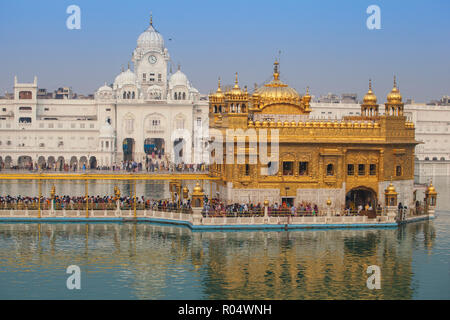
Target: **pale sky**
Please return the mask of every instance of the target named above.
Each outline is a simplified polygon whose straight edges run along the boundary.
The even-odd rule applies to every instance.
[[[205,94],[216,88],[218,76],[222,77],[224,83],[233,84],[235,72],[239,72],[240,85],[251,88],[270,79],[273,63],[281,50],[280,63],[281,79],[302,93],[308,85],[312,94],[317,96],[331,92],[335,93],[354,92],[361,98],[367,90],[368,79],[372,78],[374,91],[380,103],[384,102],[396,74],[403,99],[412,98],[421,103],[450,94],[450,0],[418,1],[337,1],[333,0],[313,1],[286,0],[276,1],[257,0],[237,1],[109,1],[99,0],[43,1],[1,0],[0,7],[0,94],[12,90],[14,75],[18,76],[20,82],[31,82],[37,74],[39,87],[53,91],[60,86],[71,86],[76,93],[92,93],[106,82],[110,83],[131,58],[138,36],[148,27],[150,11],[152,11],[154,25],[163,36],[170,53],[175,70],[178,63],[196,88]],[[81,9],[81,30],[70,30],[66,28],[67,6],[77,4]],[[368,5],[377,4],[381,10],[381,30],[369,30],[366,25]]]

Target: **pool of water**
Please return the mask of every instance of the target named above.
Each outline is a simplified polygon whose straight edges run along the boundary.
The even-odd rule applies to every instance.
[[[0,223],[0,299],[450,299],[449,251],[450,245],[450,210],[448,199],[450,188],[449,178],[433,181],[439,193],[437,218],[432,221],[420,222],[392,229],[310,230],[279,232],[195,232],[183,227],[154,225],[143,223],[42,224]],[[66,270],[72,264],[81,268],[81,290],[68,290],[66,286],[67,275]],[[367,289],[367,268],[372,265],[380,266],[381,273],[381,290]]]

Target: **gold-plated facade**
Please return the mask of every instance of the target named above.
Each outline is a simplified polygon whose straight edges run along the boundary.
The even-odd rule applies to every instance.
[[[370,191],[374,197],[384,202],[380,185],[391,179],[396,183],[407,181],[412,183],[414,176],[414,150],[416,145],[414,125],[403,116],[403,104],[395,80],[393,89],[388,98],[385,115],[379,115],[377,100],[370,81],[368,91],[361,106],[361,116],[348,116],[340,120],[314,120],[309,118],[311,97],[308,88],[306,94],[302,97],[293,89],[279,80],[278,62],[275,62],[272,82],[255,89],[251,96],[236,87],[223,95],[219,84],[218,91],[210,96],[210,128],[221,131],[224,138],[222,163],[212,163],[210,167],[210,175],[220,179],[219,186],[230,189],[249,190],[278,190],[279,197],[294,197],[299,202],[302,189],[312,190],[316,189],[343,190],[344,195],[353,190],[362,189]],[[270,151],[271,130],[276,129],[279,133],[279,153],[278,172],[274,175],[261,174],[264,167],[260,162],[252,163],[248,160],[254,155],[259,156],[261,151],[249,143],[248,129],[255,130],[258,141],[262,130],[267,131]],[[230,164],[226,157],[230,156],[225,144],[226,131],[231,129],[235,130],[242,129],[241,133],[235,135],[234,162]],[[237,164],[238,147],[236,142],[240,139],[245,139],[245,164]],[[235,109],[237,103],[244,107]]]

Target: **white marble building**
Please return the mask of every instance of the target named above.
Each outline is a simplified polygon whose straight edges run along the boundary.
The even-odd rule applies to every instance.
[[[437,106],[422,104],[405,104],[404,115],[415,124],[416,131],[415,132],[416,140],[424,143],[417,145],[415,150],[416,154],[415,173],[416,176],[450,176],[450,106]],[[311,103],[311,117],[315,118],[334,119],[339,119],[346,115],[359,115],[362,107],[358,104],[334,103]],[[383,108],[380,108],[380,113],[383,113]]]
[[[150,21],[149,27],[139,37],[132,58],[134,69],[123,70],[115,79],[112,86],[104,85],[97,90],[94,99],[37,99],[38,84],[36,76],[33,83],[19,83],[16,76],[14,80],[14,98],[0,100],[0,162],[7,168],[13,166],[25,167],[32,163],[49,164],[58,168],[65,164],[81,168],[84,163],[86,167],[109,166],[127,159],[143,163],[147,155],[158,154],[172,161],[178,160],[187,163],[197,163],[206,162],[208,157],[205,147],[205,136],[208,124],[208,103],[192,85],[185,74],[179,69],[174,73],[169,75],[168,68],[170,57],[163,38]]]

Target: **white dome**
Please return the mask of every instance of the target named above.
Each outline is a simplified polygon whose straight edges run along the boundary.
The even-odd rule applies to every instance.
[[[114,83],[114,87],[117,88],[123,87],[123,86],[128,84],[135,85],[136,85],[137,78],[135,74],[129,69],[119,74],[116,78]]]
[[[176,86],[182,86],[189,87],[189,83],[187,77],[184,73],[179,70],[173,74],[170,78],[169,82],[169,86],[170,88],[174,88]]]
[[[104,86],[100,87],[97,91],[97,92],[101,92],[105,91],[108,92],[112,92],[113,90],[109,85],[108,87],[106,83],[105,82]]]
[[[158,32],[157,32],[153,26],[154,25],[150,25],[149,28],[140,35],[137,41],[137,44],[138,48],[146,49],[156,49],[162,51],[164,50],[164,41],[162,35]]]
[[[100,129],[100,133],[99,137],[102,138],[109,138],[114,137],[114,129],[109,122],[106,122]]]

